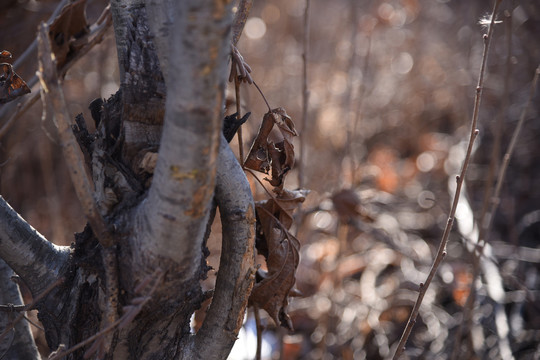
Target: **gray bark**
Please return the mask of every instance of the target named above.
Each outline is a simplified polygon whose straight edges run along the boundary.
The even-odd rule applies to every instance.
[[[103,250],[90,226],[77,236],[73,249],[54,246],[29,226],[0,197],[0,255],[26,282],[34,294],[38,294],[62,276],[65,280],[38,303],[39,316],[45,326],[48,345],[54,350],[61,344],[69,348],[90,337],[111,323],[104,309],[118,309],[118,317],[125,315],[144,298],[148,298],[136,317],[110,333],[103,347],[109,358],[166,359],[226,359],[240,329],[254,279],[254,258],[255,214],[249,184],[241,168],[221,134],[228,56],[230,50],[231,4],[226,2],[152,0],[148,13],[144,0],[111,0],[111,8],[117,41],[121,79],[121,90],[102,105],[96,134],[89,134],[82,117],[78,118],[76,131],[95,185],[95,199],[115,245],[107,248],[111,265],[104,271]],[[199,283],[207,270],[203,253],[204,234],[215,189],[215,201],[220,209],[223,232],[222,257],[213,300],[202,328],[196,335],[191,335],[190,318],[205,298]],[[118,261],[119,298],[111,301],[112,269],[117,269],[114,260]],[[92,344],[87,344],[66,357],[73,359],[82,357]],[[155,158],[157,152],[155,169],[148,165],[141,171],[141,159]],[[146,281],[157,285],[153,290],[136,287]],[[165,30],[159,27],[159,19],[169,19]],[[151,276],[157,268],[163,270],[159,280]],[[150,26],[157,35],[151,36],[147,16],[151,17]],[[168,75],[164,78],[159,64]]]
[[[18,322],[15,326],[0,342],[0,357],[4,360],[13,360],[28,359],[26,360],[40,359],[40,357],[28,324],[29,323],[24,320]],[[0,258],[0,304],[22,305],[23,301],[17,285],[11,279],[12,269]],[[18,312],[0,312],[0,334],[6,329],[19,314]]]
[[[169,76],[166,80],[167,94],[165,122],[154,176],[147,200],[143,203],[137,217],[142,229],[136,236],[137,247],[144,253],[171,259],[182,266],[184,275],[189,278],[200,261],[202,240],[214,189],[216,165],[224,99],[224,90],[226,82],[231,16],[230,6],[219,6],[213,1],[182,1],[175,4],[173,32],[171,38],[170,58],[176,61],[169,63]]]
[[[174,23],[174,13],[172,10],[174,7],[174,0],[146,0],[146,5],[148,17],[148,22],[152,35],[152,39],[155,45],[159,59],[161,70],[166,80],[169,75],[169,61],[170,49],[169,44],[171,43],[172,33],[172,26]]]
[[[33,228],[18,214],[7,203],[0,195],[0,257],[19,275],[29,288],[33,295],[36,296],[58,279],[62,273],[66,271],[67,264],[70,252],[69,247],[63,247],[57,246],[47,240]]]
[[[219,270],[213,299],[205,320],[196,337],[196,351],[192,359],[223,359],[227,357],[235,341],[243,321],[245,311],[250,293],[254,283],[255,270],[254,266],[255,216],[254,205],[249,184],[241,167],[226,141],[222,138],[218,160],[217,183],[215,196],[220,212],[222,227],[222,251]]]

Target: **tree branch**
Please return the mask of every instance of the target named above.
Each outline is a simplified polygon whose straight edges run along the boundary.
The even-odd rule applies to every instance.
[[[12,331],[13,340],[10,345],[6,340],[0,341],[0,358],[13,359],[40,359],[28,322],[18,322]],[[23,301],[17,285],[11,280],[12,270],[4,261],[0,259],[0,304],[10,304],[13,306],[22,305]],[[0,330],[6,329],[10,322],[14,321],[15,316],[14,312],[10,312],[7,317],[5,313],[0,316]]]
[[[60,247],[55,245],[48,241],[34,229],[18,214],[14,211],[4,199],[0,195],[0,256],[24,281],[34,295],[38,294],[44,289],[57,280],[68,262],[70,252],[69,247]]]
[[[243,171],[234,154],[222,137],[218,161],[215,198],[218,204],[222,223],[222,250],[218,275],[212,303],[202,326],[196,336],[194,355],[201,359],[224,358],[228,355],[235,341],[243,321],[245,311],[250,293],[253,286],[255,273],[254,262],[255,216],[254,206],[249,183]]]
[[[241,0],[237,10],[234,20],[232,28],[233,33],[232,38],[232,46],[236,46],[239,40],[248,17],[253,4],[253,0]]]
[[[397,360],[401,355],[405,349],[405,345],[414,326],[424,297],[436,273],[446,254],[446,248],[451,230],[455,219],[455,215],[460,196],[461,190],[472,154],[473,146],[479,132],[477,128],[478,118],[484,82],[484,77],[490,44],[493,33],[495,17],[498,11],[499,6],[502,0],[495,0],[495,2],[491,16],[491,22],[487,34],[483,36],[484,45],[482,61],[476,91],[469,140],[465,157],[461,169],[460,174],[456,176],[456,188],[453,200],[452,205],[436,256],[425,282],[419,284],[419,293],[406,325],[392,359]]]
[[[104,220],[98,209],[94,196],[94,188],[86,171],[84,157],[80,149],[76,139],[72,131],[70,117],[59,80],[56,68],[56,63],[51,48],[48,35],[49,29],[48,25],[43,23],[39,28],[38,41],[38,47],[39,69],[38,74],[45,97],[52,105],[54,110],[55,122],[62,146],[63,153],[68,166],[76,194],[81,204],[83,211],[95,234],[102,245],[108,246],[112,245],[112,240],[108,231]]]
[[[200,249],[215,185],[215,172],[222,118],[222,110],[226,80],[227,57],[229,53],[230,8],[216,1],[177,1],[171,42],[177,45],[171,48],[170,57],[176,60],[169,64],[169,76],[166,80],[167,92],[165,122],[153,181],[146,200],[138,213],[138,223],[141,227],[135,239],[141,252],[174,260],[186,270],[185,275],[188,279],[200,261]]]

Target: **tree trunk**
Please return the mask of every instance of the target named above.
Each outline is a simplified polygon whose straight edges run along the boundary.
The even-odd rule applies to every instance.
[[[239,331],[254,279],[253,258],[255,214],[249,184],[234,155],[221,135],[228,56],[230,49],[231,6],[228,1],[148,1],[153,19],[148,25],[146,2],[139,0],[111,0],[111,7],[117,43],[121,81],[120,90],[107,101],[97,100],[91,105],[97,133],[89,134],[82,114],[71,124],[82,151],[94,188],[93,196],[99,216],[77,235],[72,247],[56,247],[33,230],[0,197],[0,256],[27,284],[35,298],[49,347],[57,352],[57,358],[79,359],[85,356],[113,359],[226,359]],[[220,208],[223,233],[222,257],[215,292],[203,293],[200,283],[208,271],[206,263],[205,230],[213,219],[213,203]],[[54,70],[44,71],[51,58],[44,35],[40,45],[40,57],[48,94],[61,94],[61,82]],[[190,317],[212,295],[213,300],[201,329],[196,335],[191,332]],[[92,225],[102,220],[102,230],[96,232]],[[161,27],[156,26],[165,14],[169,21]],[[163,61],[166,77],[162,75],[159,61]]]

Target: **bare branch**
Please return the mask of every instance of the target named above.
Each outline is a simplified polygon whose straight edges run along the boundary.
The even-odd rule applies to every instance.
[[[62,68],[59,76],[64,77],[69,69],[81,58],[87,53],[96,45],[100,43],[112,23],[109,9],[107,6],[98,20],[90,27],[90,31],[87,37],[87,41],[83,46]],[[0,110],[0,120],[8,114],[12,113],[8,120],[4,123],[0,129],[0,138],[3,137],[19,117],[25,113],[38,99],[39,93],[37,91],[19,101],[4,105]],[[37,39],[32,44],[21,57],[23,57],[34,51],[37,46]],[[26,84],[31,88],[38,82],[37,76],[33,76]],[[59,6],[47,24],[50,24],[62,7]],[[14,65],[15,67],[23,61],[19,59]],[[60,3],[65,4],[66,0]]]
[[[236,46],[239,40],[246,22],[253,4],[253,0],[241,0],[237,10],[232,27],[233,31],[232,46]]]
[[[39,29],[38,44],[39,61],[40,63],[38,75],[40,79],[42,90],[46,98],[52,105],[54,109],[56,122],[55,122],[62,145],[63,152],[70,171],[70,175],[77,195],[87,219],[100,242],[106,246],[110,246],[112,242],[104,221],[98,209],[93,196],[94,191],[92,183],[89,178],[85,167],[84,157],[79,147],[71,128],[71,122],[58,76],[54,56],[51,49],[48,34],[48,25],[42,24]]]
[[[473,146],[479,131],[477,128],[478,117],[484,80],[484,76],[490,44],[493,35],[495,16],[497,13],[501,0],[496,0],[493,9],[488,34],[484,35],[484,48],[482,60],[476,92],[469,140],[467,151],[464,159],[460,175],[456,176],[457,185],[450,212],[436,256],[425,283],[419,284],[419,292],[418,296],[398,345],[394,354],[393,359],[398,359],[404,350],[405,345],[415,323],[424,297],[438,269],[440,264],[446,255],[446,247],[453,224],[456,211],[462,187],[471,157]]]
[[[303,188],[305,184],[304,176],[306,156],[306,145],[305,147],[307,132],[306,133],[309,98],[308,79],[308,60],[310,23],[309,18],[310,4],[310,0],[305,0],[303,38],[302,42],[303,46],[302,61],[303,65],[302,72],[302,105],[301,132],[299,138],[300,144],[299,149],[300,165],[298,171],[298,177],[299,187]]]
[[[0,197],[0,256],[24,281],[34,295],[39,293],[45,288],[56,281],[62,272],[68,261],[70,251],[68,247],[60,247],[55,245],[48,241],[25,221],[20,215],[16,213],[2,197]]]
[[[249,184],[241,167],[225,140],[222,137],[218,162],[216,193],[216,199],[220,212],[223,232],[222,239],[222,251],[215,291],[211,305],[205,320],[195,339],[195,349],[193,355],[200,359],[217,358],[225,358],[232,347],[242,324],[249,295],[253,286],[255,273],[254,261],[255,213],[253,201]]]

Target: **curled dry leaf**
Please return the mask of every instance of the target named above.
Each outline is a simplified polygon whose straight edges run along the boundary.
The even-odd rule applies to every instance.
[[[18,97],[30,93],[30,89],[21,77],[15,73],[11,64],[7,63],[0,63],[0,104],[6,103],[12,101]],[[9,59],[12,57],[11,52],[4,50],[0,52],[0,60]]]
[[[293,137],[298,135],[293,122],[284,109],[280,107],[272,110],[266,113],[256,138],[254,141],[244,165],[247,168],[268,174],[271,168],[271,178],[265,180],[269,181],[272,186],[282,188],[284,182],[284,178],[287,173],[294,165],[294,154]],[[274,126],[276,125],[282,137],[282,141],[275,143],[268,138]]]
[[[299,254],[300,242],[288,230],[292,224],[293,218],[293,212],[304,199],[308,191],[302,190],[293,191],[276,189],[277,194],[276,198],[256,203],[257,219],[257,225],[256,244],[258,252],[266,258],[268,272],[258,269],[255,285],[249,299],[250,304],[264,309],[272,318],[278,324],[292,330],[292,323],[287,313],[288,297],[296,295],[297,291],[293,287],[296,280],[295,275],[299,260]]]
[[[55,56],[57,63],[57,69],[61,69],[74,55],[79,49],[83,47],[86,41],[85,35],[87,35],[89,31],[85,13],[86,4],[86,0],[78,0],[69,3],[64,7],[59,15],[53,21],[49,28],[49,36],[52,50]]]
[[[252,145],[249,153],[244,165],[247,168],[268,174],[269,173],[271,160],[268,150],[269,145],[268,142],[268,136],[272,130],[274,123],[273,118],[267,114],[264,117],[255,139]]]

